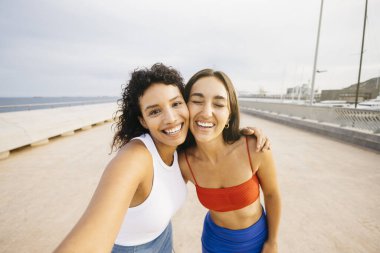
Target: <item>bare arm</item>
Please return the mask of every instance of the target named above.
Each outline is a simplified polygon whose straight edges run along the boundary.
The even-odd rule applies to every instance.
[[[143,180],[152,163],[152,159],[145,147],[142,143],[136,141],[126,145],[107,166],[101,178],[97,188],[86,210],[76,225],[54,252],[56,253],[81,252],[110,252],[120,228],[122,222],[129,206],[138,187]]]
[[[262,252],[277,252],[277,242],[279,225],[280,221],[281,207],[280,191],[279,190],[276,173],[275,166],[272,156],[271,150],[266,152],[260,152],[256,154],[259,156],[260,161],[260,165],[257,173],[259,178],[261,187],[263,191],[266,213],[267,211],[268,231],[268,238],[265,244]]]

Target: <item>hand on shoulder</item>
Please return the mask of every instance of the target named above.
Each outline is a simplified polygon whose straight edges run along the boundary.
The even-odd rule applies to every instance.
[[[253,137],[257,139],[255,146],[256,151],[261,151],[266,152],[264,151],[270,150],[271,146],[269,139],[261,130],[261,129],[254,127],[245,127],[240,130],[240,133],[245,136]]]
[[[258,150],[256,149],[256,145],[258,140],[253,136],[244,136],[240,139],[244,138],[244,143],[245,147],[244,148],[246,151],[247,147],[247,141],[248,143],[248,147],[253,163],[259,167],[262,167],[273,160],[272,156],[272,152],[270,149],[266,150]]]

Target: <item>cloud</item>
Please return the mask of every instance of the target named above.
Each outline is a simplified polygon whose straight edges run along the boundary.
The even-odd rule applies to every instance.
[[[288,87],[308,82],[311,76],[320,4],[318,0],[308,1],[295,0],[287,1],[243,1],[200,1],[150,1],[146,0],[136,1],[49,1],[41,0],[31,1],[5,0],[0,3],[0,30],[2,37],[0,44],[0,96],[119,95],[121,83],[127,80],[131,71],[136,68],[149,66],[158,61],[178,68],[186,79],[201,68],[210,67],[225,71],[232,79],[237,89],[257,91],[260,86],[273,93],[279,93]],[[317,76],[316,85],[322,88],[341,88],[356,81],[362,31],[364,4],[358,0],[336,1],[325,1],[318,62],[318,68],[329,70]],[[368,31],[363,69],[363,80],[380,74],[380,55],[377,44],[380,28],[380,17],[374,13],[380,6],[380,2],[371,2],[369,6]]]

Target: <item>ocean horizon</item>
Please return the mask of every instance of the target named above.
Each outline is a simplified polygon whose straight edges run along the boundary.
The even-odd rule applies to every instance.
[[[111,96],[94,96],[90,97],[80,96],[72,96],[52,97],[34,96],[32,97],[0,97],[0,113],[20,111],[35,110],[51,108],[64,107],[78,106],[82,105],[95,104],[115,102],[121,97]]]

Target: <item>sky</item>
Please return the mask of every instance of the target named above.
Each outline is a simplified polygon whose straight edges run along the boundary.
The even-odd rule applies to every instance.
[[[37,96],[120,96],[121,85],[129,80],[130,74],[134,69],[149,67],[158,61],[178,69],[186,81],[197,71],[208,68],[224,71],[232,80],[237,90],[258,93],[260,89],[270,94],[280,94],[286,92],[286,88],[311,82],[321,1],[317,0],[217,0],[194,0],[190,1],[174,0],[141,0],[137,1],[115,0],[102,1],[94,0],[62,0],[58,1],[40,0],[0,0],[0,97]],[[315,89],[338,89],[357,83],[364,18],[365,0],[324,0],[317,69],[327,71],[316,75]],[[361,77],[363,81],[380,75],[380,0],[368,0],[368,14]]]

